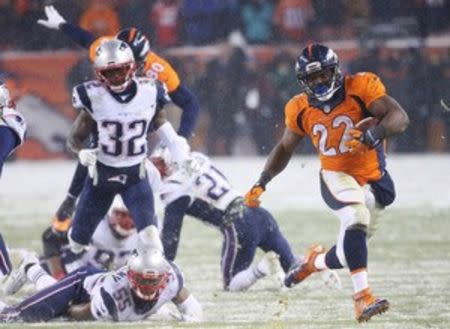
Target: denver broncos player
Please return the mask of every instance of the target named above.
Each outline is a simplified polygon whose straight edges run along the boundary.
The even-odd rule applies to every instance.
[[[26,129],[26,123],[24,117],[15,108],[14,102],[12,100],[8,89],[4,83],[0,80],[0,176],[1,176],[3,165],[6,160],[24,141]],[[12,268],[6,244],[1,234],[0,235],[0,277],[8,275],[10,273]]]
[[[75,253],[81,253],[88,244],[99,222],[106,214],[115,196],[120,194],[135,223],[138,232],[143,232],[148,229],[155,229],[156,224],[152,190],[147,180],[144,162],[147,156],[148,133],[154,132],[162,142],[178,156],[176,161],[181,165],[188,157],[189,146],[184,138],[177,135],[173,128],[166,119],[163,107],[168,101],[164,90],[159,82],[143,77],[135,79],[135,61],[131,49],[125,42],[115,39],[111,39],[99,44],[93,64],[98,80],[89,81],[75,87],[73,91],[73,106],[81,111],[74,123],[67,141],[68,147],[78,155],[81,164],[88,167],[89,177],[85,182],[76,213],[68,237],[71,250]],[[92,134],[96,139],[96,148],[84,148],[84,142]]]
[[[177,265],[165,259],[161,250],[142,246],[137,253],[131,256],[127,265],[113,272],[106,272],[90,267],[83,267],[57,282],[27,298],[18,304],[10,307],[0,301],[0,322],[8,323],[17,321],[32,322],[48,321],[61,316],[76,320],[125,321],[137,321],[145,319],[154,314],[165,304],[171,301],[175,304],[180,312],[179,320],[190,321],[197,321],[202,320],[202,307],[195,298],[184,286],[184,279],[182,273]]]
[[[303,49],[297,60],[295,69],[298,81],[304,92],[293,97],[285,106],[285,117],[286,129],[281,139],[271,152],[259,180],[246,195],[246,204],[251,207],[256,207],[260,204],[259,198],[266,188],[267,183],[285,168],[300,140],[306,136],[310,137],[319,154],[321,165],[320,179],[322,196],[327,205],[332,209],[341,222],[339,237],[336,245],[327,251],[320,245],[313,245],[307,253],[305,262],[296,266],[286,278],[285,285],[291,286],[300,282],[312,273],[328,268],[338,269],[344,267],[349,268],[354,289],[355,315],[357,321],[362,322],[388,309],[389,305],[387,300],[374,297],[369,286],[367,276],[367,231],[371,222],[371,212],[378,208],[387,206],[393,202],[395,197],[394,184],[386,168],[382,139],[403,132],[409,123],[408,116],[399,104],[387,94],[385,88],[379,78],[373,73],[358,73],[354,75],[342,75],[338,62],[338,57],[332,49],[319,44],[311,44]],[[356,129],[358,123],[368,117],[375,117],[378,123],[365,130]]]
[[[266,210],[262,208],[248,208],[243,205],[243,199],[239,193],[233,189],[223,173],[203,154],[192,151],[191,156],[197,167],[195,171],[187,171],[182,168],[171,165],[171,155],[164,151],[159,153],[154,153],[150,158],[154,166],[148,165],[147,169],[151,172],[157,168],[161,176],[161,181],[154,181],[159,177],[154,174],[147,175],[153,180],[151,184],[159,195],[165,206],[162,234],[162,240],[166,256],[170,261],[176,258],[184,216],[189,215],[219,230],[223,236],[223,242],[221,266],[224,290],[233,291],[242,291],[247,289],[258,280],[270,274],[276,274],[280,262],[285,274],[296,261],[288,242],[280,231],[278,225],[272,215]],[[327,271],[322,277],[326,284],[339,286],[339,279],[334,273]],[[266,253],[258,263],[251,267],[257,248],[261,248]]]
[[[92,61],[95,56],[95,52],[99,44],[104,41],[112,38],[116,38],[125,42],[129,45],[132,50],[138,66],[137,71],[137,75],[143,76],[160,81],[165,86],[172,101],[182,109],[180,125],[178,132],[181,136],[188,138],[192,135],[199,113],[199,105],[197,99],[184,83],[180,79],[177,73],[169,63],[150,49],[150,44],[146,36],[139,30],[135,28],[127,28],[120,31],[114,36],[101,37],[97,39],[89,32],[84,30],[77,26],[67,22],[53,6],[45,6],[46,19],[39,19],[38,23],[50,29],[60,30],[74,41],[83,47],[89,49],[89,56]],[[70,224],[70,219],[74,210],[76,201],[80,194],[85,179],[87,175],[87,171],[85,167],[78,165],[70,186],[68,194],[56,213],[56,217],[53,223],[53,228],[55,232],[66,232]]]

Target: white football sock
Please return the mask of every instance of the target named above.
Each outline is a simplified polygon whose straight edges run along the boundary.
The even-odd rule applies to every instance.
[[[57,280],[50,275],[38,264],[34,264],[29,268],[28,269],[26,274],[28,279],[35,284],[36,289],[39,291],[48,287],[53,284],[57,282]]]
[[[252,266],[236,274],[232,279],[228,287],[229,291],[245,291],[251,286],[259,279],[265,276],[264,274],[258,272],[256,266]]]
[[[322,254],[317,255],[315,260],[314,262],[314,266],[317,268],[315,269],[321,270],[328,269],[328,268],[325,261],[326,253],[322,253]]]
[[[366,270],[362,270],[364,271],[359,271],[355,274],[351,274],[352,284],[353,282],[354,293],[357,293],[369,287],[368,280],[368,274]]]

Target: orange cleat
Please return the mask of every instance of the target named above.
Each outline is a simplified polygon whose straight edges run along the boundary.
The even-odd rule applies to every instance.
[[[370,288],[367,288],[355,294],[353,297],[355,304],[355,318],[359,323],[368,321],[372,316],[380,314],[388,310],[389,306],[389,302],[385,299],[375,298],[377,297],[373,296]]]
[[[292,269],[286,276],[285,281],[285,285],[288,287],[292,287],[292,286],[301,282],[313,273],[320,271],[315,267],[314,263],[317,256],[326,252],[324,247],[318,244],[313,244],[309,249],[306,255],[302,264]]]

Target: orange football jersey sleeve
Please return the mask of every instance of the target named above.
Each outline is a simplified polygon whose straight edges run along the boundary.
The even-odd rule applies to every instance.
[[[150,52],[147,56],[145,63],[144,71],[147,76],[158,80],[166,86],[169,93],[173,91],[179,87],[180,83],[180,79],[178,75],[171,65],[165,60],[157,55],[153,52]]]
[[[356,94],[364,103],[367,108],[370,106],[373,101],[385,95],[386,95],[386,89],[384,85],[378,76],[372,73],[368,72],[361,72],[353,76],[352,86],[352,93]]]
[[[302,105],[301,96],[295,96],[286,104],[285,109],[285,123],[287,128],[297,134],[303,136],[306,134],[303,127],[302,120],[302,110],[306,107]]]

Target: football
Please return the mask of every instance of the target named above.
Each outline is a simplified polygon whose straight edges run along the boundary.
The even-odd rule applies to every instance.
[[[363,132],[364,132],[371,128],[375,126],[379,123],[379,120],[377,118],[373,117],[367,117],[360,121],[355,125],[355,129],[357,129]]]

